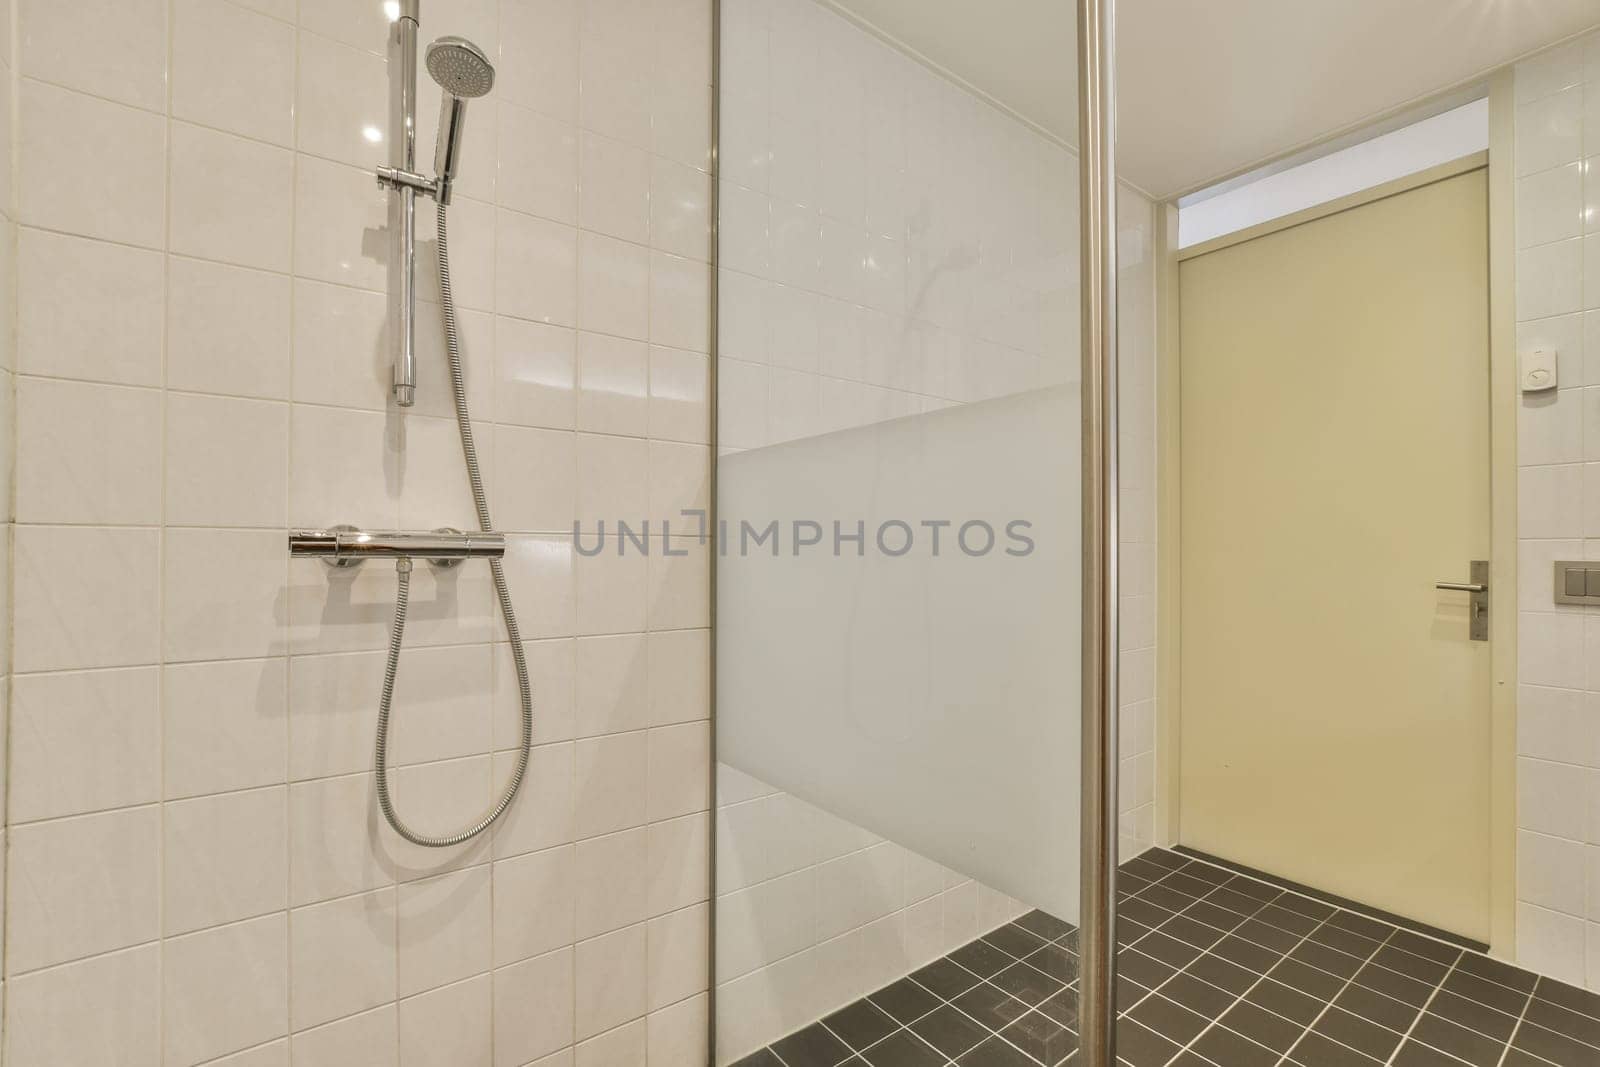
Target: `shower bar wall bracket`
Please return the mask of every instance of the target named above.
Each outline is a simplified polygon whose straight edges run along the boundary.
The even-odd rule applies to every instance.
[[[330,567],[353,567],[368,559],[427,559],[436,566],[451,567],[473,558],[502,559],[505,553],[505,536],[496,532],[465,533],[449,528],[427,531],[368,531],[344,524],[324,529],[290,530],[288,538],[290,556],[322,558]]]

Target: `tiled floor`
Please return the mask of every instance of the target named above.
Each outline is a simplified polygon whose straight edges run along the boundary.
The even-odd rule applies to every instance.
[[[1118,1024],[1119,1059],[1133,1067],[1462,1067],[1600,1067],[1600,997],[1514,968],[1464,949],[1166,850],[1153,850],[1123,865],[1120,886]],[[1031,1067],[1076,1064],[1076,930],[1062,921],[1036,911],[988,934],[907,977],[740,1061],[737,1067],[946,1067]]]

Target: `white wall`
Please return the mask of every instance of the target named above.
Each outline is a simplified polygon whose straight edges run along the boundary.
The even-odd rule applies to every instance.
[[[1553,604],[1551,562],[1558,559],[1600,559],[1600,123],[1600,37],[1592,36],[1516,67],[1517,348],[1554,347],[1559,353],[1559,390],[1522,397],[1519,412],[1519,614],[1517,955],[1520,964],[1568,982],[1600,991],[1600,775],[1600,609]]]
[[[810,0],[728,0],[723,4],[720,442],[725,451],[751,449],[1076,379],[1078,364],[1077,162],[1071,154]],[[1020,903],[725,764],[718,797],[718,1054],[724,1064],[801,1026],[1015,916]],[[1150,843],[1153,823],[1154,505],[1153,211],[1148,201],[1125,189],[1122,196],[1124,548],[1123,853],[1130,856]]]
[[[708,816],[707,559],[574,555],[573,518],[688,506],[704,497],[707,457],[709,6],[704,0],[426,0],[422,38],[462,32],[498,58],[495,94],[472,105],[451,241],[479,439],[499,527],[513,533],[507,568],[534,672],[538,743],[521,799],[489,837],[441,854],[404,846],[376,815],[370,769],[375,704],[394,589],[392,569],[368,565],[353,579],[286,556],[285,529],[297,525],[472,526],[472,515],[440,357],[436,310],[423,309],[420,403],[406,414],[389,407],[382,345],[384,196],[371,178],[386,120],[385,23],[378,0],[17,0],[20,50],[14,753],[10,783],[5,1035],[7,1064],[397,1064],[491,1065],[609,1062],[699,1067],[705,1056]],[[469,564],[444,577],[418,566],[393,734],[398,807],[423,830],[449,829],[482,811],[510,768],[517,735],[509,659],[484,567]],[[423,142],[431,146],[436,95],[423,92]]]

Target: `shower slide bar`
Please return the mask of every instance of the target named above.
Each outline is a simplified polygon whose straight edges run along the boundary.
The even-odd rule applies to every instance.
[[[331,528],[292,530],[288,536],[290,556],[321,557],[331,566],[347,567],[356,565],[367,559],[423,558],[441,566],[451,566],[472,558],[502,559],[505,553],[505,537],[502,533],[488,532],[465,533],[451,529],[428,531],[368,531],[349,526],[336,526]]]

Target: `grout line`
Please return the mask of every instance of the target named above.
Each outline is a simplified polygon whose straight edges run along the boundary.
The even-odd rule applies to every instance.
[[[1500,1058],[1497,1062],[1497,1067],[1502,1067],[1513,1045],[1514,1040],[1520,1031],[1537,992],[1539,984],[1543,981],[1542,976],[1529,991],[1521,1013],[1511,1033],[1508,1037]]]
[[[1436,999],[1450,976],[1459,967],[1460,957],[1450,966],[1430,993],[1403,1035],[1400,1043],[1386,1060],[1384,1064],[1392,1064],[1403,1048],[1412,1041],[1412,1036],[1418,1024],[1428,1014],[1428,1010]],[[1432,1048],[1419,1040],[1416,1043]],[[1509,1037],[1506,1044],[1509,1048]],[[1504,1056],[1504,1050],[1502,1050],[1502,1060]]]
[[[1336,993],[1327,999],[1322,1009],[1314,1019],[1306,1026],[1304,1031],[1301,1035],[1280,1060],[1280,1064],[1288,1061],[1289,1057],[1304,1039],[1306,1035],[1312,1032],[1317,1024],[1334,1008],[1334,1003],[1347,989],[1356,984],[1355,979],[1366,965],[1374,965],[1375,958],[1384,947],[1392,942],[1395,932],[1399,931],[1400,927],[1394,927],[1394,929],[1367,957],[1360,968],[1353,972]],[[1344,1043],[1326,1035],[1319,1035],[1332,1042],[1348,1048]],[[1456,964],[1452,963],[1446,971],[1445,978]],[[1396,1045],[1396,1052],[1404,1042],[1404,1038]],[[1457,958],[1458,960],[1463,950],[1458,949]],[[1439,983],[1442,987],[1443,979],[1442,977]],[[1352,1049],[1352,1051],[1360,1051]]]

